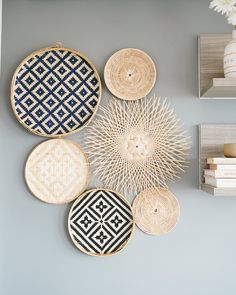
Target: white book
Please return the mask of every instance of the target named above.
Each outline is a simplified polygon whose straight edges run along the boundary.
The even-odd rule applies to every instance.
[[[229,165],[217,164],[210,164],[209,166],[210,170],[236,170],[236,165],[230,164],[232,165],[227,164]]]
[[[212,158],[207,158],[207,164],[236,164],[236,158],[232,158],[220,157],[210,157]]]
[[[226,170],[217,170],[205,169],[204,171],[204,175],[206,176],[210,176],[216,178],[235,178],[236,180],[236,169],[232,170],[233,169],[229,170],[230,169]]]
[[[223,188],[236,188],[236,179],[219,179],[209,176],[205,176],[205,184],[207,184],[214,187]]]

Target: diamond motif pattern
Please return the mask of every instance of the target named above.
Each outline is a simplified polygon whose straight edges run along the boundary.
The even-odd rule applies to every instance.
[[[93,190],[88,192],[87,192],[77,199],[77,201],[73,204],[69,218],[69,229],[72,239],[78,248],[84,252],[91,255],[101,255],[114,254],[123,248],[129,240],[133,227],[133,218],[131,209],[128,203],[116,193],[108,190]]]
[[[65,203],[75,199],[85,188],[89,171],[89,167],[86,158],[84,154],[77,144],[67,140],[61,139],[51,139],[42,143],[35,148],[30,155],[27,161],[25,171],[26,181],[31,192],[40,199],[48,203]],[[44,123],[50,126],[47,128],[53,128],[55,122],[50,119]]]
[[[96,71],[90,63],[76,51],[65,49],[44,49],[31,56],[20,66],[18,71],[14,75],[14,82],[13,105],[14,111],[20,122],[28,129],[39,135],[50,136],[65,134],[78,130],[89,122],[97,109],[101,93],[100,80]]]

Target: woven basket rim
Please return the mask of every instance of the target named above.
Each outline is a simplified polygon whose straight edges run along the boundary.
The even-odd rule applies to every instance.
[[[80,195],[78,197],[74,202],[71,207],[68,216],[68,221],[67,223],[69,234],[74,245],[74,246],[82,252],[90,256],[97,257],[112,256],[124,250],[127,246],[132,237],[134,232],[135,226],[134,216],[132,207],[129,201],[120,193],[112,189],[102,188],[93,188],[86,191],[85,191]],[[123,247],[120,248],[116,251],[112,253],[105,253],[100,254],[88,252],[83,249],[75,240],[72,234],[71,228],[70,225],[70,218],[72,214],[72,211],[75,205],[77,205],[84,196],[92,192],[97,192],[100,191],[112,192],[116,194],[128,205],[133,217],[131,233],[129,237],[126,241]]]
[[[175,228],[179,221],[180,215],[180,207],[178,199],[175,196],[168,188],[160,187],[149,187],[139,193],[134,199],[132,205],[134,216],[135,223],[140,230],[147,234],[152,235],[160,236],[165,235],[169,233]],[[154,190],[158,193],[158,191],[162,190],[164,191],[174,200],[177,211],[178,209],[178,214],[174,224],[171,228],[171,229],[160,234],[155,233],[155,234],[144,230],[142,226],[141,225],[137,223],[136,219],[135,208],[136,202],[138,202],[138,198],[142,197],[141,196],[149,191],[151,191]]]
[[[51,139],[48,139],[41,142],[34,147],[28,155],[25,162],[24,175],[24,179],[27,187],[31,194],[39,200],[45,203],[53,205],[60,205],[69,203],[75,200],[79,194],[83,193],[86,189],[88,185],[90,177],[91,172],[90,163],[88,158],[86,154],[78,143],[68,139],[60,138],[55,138]],[[58,202],[48,202],[45,200],[43,200],[36,195],[32,190],[29,185],[26,174],[27,172],[27,165],[28,161],[33,153],[37,150],[38,147],[49,142],[54,141],[58,141],[58,140],[70,143],[74,145],[80,150],[81,154],[83,154],[86,164],[87,169],[86,174],[86,181],[83,187],[79,193],[74,197],[66,201]]]
[[[69,48],[62,46],[58,46],[54,45],[56,46],[47,47],[36,50],[32,52],[23,59],[18,65],[15,71],[14,72],[11,82],[10,91],[10,97],[11,107],[13,111],[15,117],[20,124],[27,130],[31,133],[42,137],[49,138],[62,138],[68,135],[70,135],[78,132],[88,125],[92,120],[96,114],[101,101],[102,91],[102,85],[100,76],[96,68],[92,62],[82,53],[81,52],[76,50],[76,49]],[[96,108],[95,109],[93,114],[89,120],[83,125],[79,128],[75,130],[68,132],[64,134],[44,134],[37,131],[33,130],[26,125],[19,117],[16,112],[14,104],[14,98],[15,84],[16,78],[21,68],[26,62],[29,59],[36,56],[37,54],[41,54],[45,52],[55,51],[59,51],[62,50],[67,51],[79,56],[87,62],[88,62],[91,67],[93,68],[95,75],[98,80],[99,86],[99,95]]]
[[[148,95],[156,84],[157,76],[158,74],[155,62],[153,60],[149,54],[142,50],[137,48],[132,47],[128,47],[126,48],[122,48],[112,54],[107,61],[104,68],[104,80],[107,87],[110,92],[116,97],[120,99],[125,100],[131,101],[134,100],[138,100]],[[128,50],[135,51],[133,52],[138,52],[147,58],[152,66],[154,74],[154,76],[153,81],[150,87],[149,91],[147,91],[145,95],[141,95],[134,99],[130,99],[126,98],[122,95],[119,96],[119,95],[114,94],[111,90],[110,83],[109,84],[107,73],[109,64],[111,63],[114,58],[115,57],[119,54]]]

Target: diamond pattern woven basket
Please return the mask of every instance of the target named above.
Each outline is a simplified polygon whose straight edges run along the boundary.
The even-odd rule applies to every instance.
[[[11,101],[13,110],[17,118],[22,125],[30,131],[38,135],[49,137],[56,137],[76,132],[89,123],[96,112],[100,101],[101,93],[101,82],[98,73],[92,63],[83,55],[75,50],[62,47],[54,47],[50,48],[45,48],[34,52],[24,59],[17,68],[12,79],[11,92]]]

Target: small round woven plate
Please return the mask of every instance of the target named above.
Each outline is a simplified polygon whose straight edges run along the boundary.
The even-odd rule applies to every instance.
[[[49,137],[56,137],[76,132],[89,123],[96,111],[100,101],[101,93],[101,82],[98,74],[93,64],[83,55],[79,52],[75,50],[62,47],[54,47],[50,48],[45,48],[34,52],[24,59],[17,68],[12,79],[11,92],[11,104],[16,117],[21,124],[28,130],[38,135]]]
[[[34,196],[47,203],[60,204],[69,202],[75,199],[86,189],[89,178],[90,168],[87,158],[78,144],[69,140],[59,139],[51,139],[40,144],[32,151],[27,160],[25,168],[25,177],[27,185]]]
[[[148,188],[140,193],[135,199],[133,203],[133,207],[134,219],[137,225],[140,229],[146,233],[153,235],[160,235],[165,234],[172,230],[177,223],[179,218],[180,211],[179,204],[177,200],[173,194],[169,190],[162,188]]]
[[[115,254],[124,248],[130,240],[134,225],[132,210],[131,206],[125,198],[117,192],[105,189],[93,189],[82,194],[73,204],[68,217],[68,229],[72,240],[76,247],[83,252],[89,255],[96,256],[107,256]]]
[[[132,48],[128,48],[120,50],[112,55],[107,62],[104,71],[104,76],[105,82],[108,88],[113,95],[121,99],[130,100],[137,100],[146,96],[150,92],[154,85],[156,80],[156,68],[154,63],[150,57],[144,52],[140,50]]]

